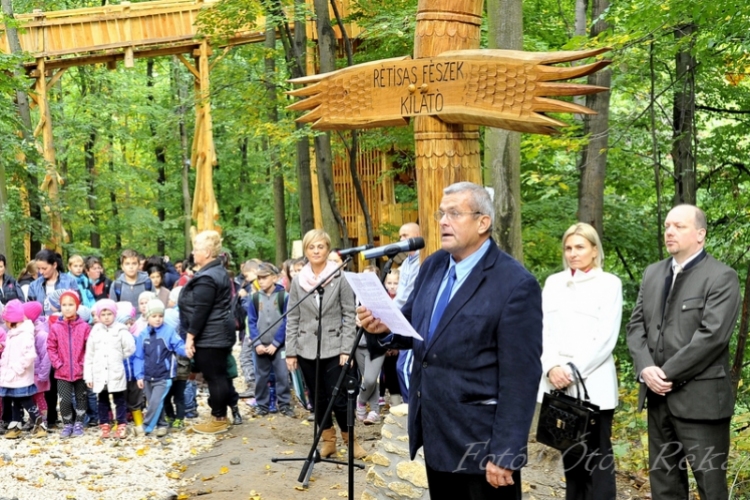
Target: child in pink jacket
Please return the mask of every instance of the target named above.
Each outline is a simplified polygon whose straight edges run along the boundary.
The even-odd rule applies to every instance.
[[[48,407],[45,398],[45,393],[50,390],[50,382],[49,377],[51,364],[49,358],[47,348],[47,342],[49,327],[46,317],[43,314],[43,307],[41,303],[34,301],[23,303],[24,314],[27,319],[32,322],[34,326],[35,348],[37,356],[34,368],[34,382],[38,392],[32,397],[38,407],[46,423],[46,418]]]
[[[52,366],[55,370],[54,375],[58,382],[58,391],[60,399],[60,411],[64,425],[60,434],[60,438],[79,437],[84,435],[84,421],[87,405],[87,394],[86,385],[83,378],[84,367],[85,347],[90,331],[90,325],[80,317],[77,312],[80,302],[77,292],[67,289],[60,297],[60,302],[62,317],[51,324],[47,341],[48,354]],[[75,416],[73,408],[73,398],[75,398]]]
[[[16,299],[7,303],[2,315],[7,331],[5,343],[0,361],[0,396],[11,400],[12,408],[12,418],[5,436],[9,439],[16,439],[22,434],[21,425],[24,409],[28,412],[34,424],[30,434],[34,437],[41,437],[46,436],[46,431],[41,414],[32,397],[37,391],[34,382],[34,362],[37,356],[35,348],[33,324],[25,319],[22,302]]]

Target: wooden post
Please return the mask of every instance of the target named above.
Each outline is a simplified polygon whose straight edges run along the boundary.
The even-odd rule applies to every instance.
[[[439,206],[443,189],[454,182],[469,181],[482,184],[479,139],[479,128],[473,125],[449,124],[433,116],[415,117],[414,125],[419,214],[419,223],[427,247],[420,253],[423,258],[440,248],[439,227],[432,217]],[[448,51],[479,48],[483,5],[483,0],[419,0],[418,7],[414,54],[414,58],[428,58]],[[426,91],[437,91],[439,87],[435,89],[422,89]]]
[[[183,58],[179,57],[195,77],[196,115],[195,132],[193,140],[191,163],[196,170],[196,177],[191,218],[195,219],[197,232],[213,229],[219,229],[216,223],[220,214],[213,187],[213,168],[218,164],[212,132],[212,123],[209,94],[210,90],[209,63],[210,48],[207,40],[203,40],[195,54],[195,68]]]
[[[48,85],[44,58],[38,58],[37,63],[37,77],[35,85],[36,98],[39,108],[40,121],[34,132],[34,136],[42,135],[42,153],[45,160],[46,173],[41,188],[47,195],[45,210],[50,220],[51,236],[48,244],[49,248],[60,252],[62,243],[65,238],[60,211],[59,188],[62,181],[56,170],[56,155],[54,146],[52,125],[48,97]]]

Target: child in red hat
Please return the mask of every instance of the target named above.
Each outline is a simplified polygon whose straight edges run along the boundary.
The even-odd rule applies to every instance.
[[[58,391],[60,399],[60,411],[64,425],[59,437],[63,438],[84,436],[84,421],[87,405],[87,392],[83,374],[84,370],[85,348],[90,332],[90,325],[80,317],[77,312],[81,300],[75,291],[67,290],[60,296],[60,310],[62,315],[59,320],[51,324],[47,342],[50,361],[52,366],[55,370],[55,377],[58,382]],[[75,397],[75,414],[72,406]]]

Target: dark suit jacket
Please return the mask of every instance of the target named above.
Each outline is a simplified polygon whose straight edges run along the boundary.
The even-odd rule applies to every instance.
[[[672,281],[671,258],[651,265],[645,271],[637,302],[628,325],[628,345],[634,360],[636,375],[649,366],[660,366],[674,388],[665,396],[670,410],[678,418],[715,420],[729,417],[733,414],[734,402],[729,367],[729,343],[737,319],[740,302],[739,283],[736,271],[706,254],[700,261],[678,274],[673,289],[664,297]],[[647,386],[642,382],[639,400],[639,409],[643,408],[647,392]]]
[[[431,468],[441,471],[484,475],[487,461],[512,469],[519,469],[525,464],[528,434],[535,407],[536,395],[541,375],[542,329],[541,291],[537,280],[515,260],[501,250],[491,241],[489,248],[454,295],[444,313],[428,346],[422,341],[395,336],[394,346],[413,347],[414,361],[409,394],[409,426],[410,450],[412,459],[423,445],[425,458]],[[421,336],[426,336],[440,284],[449,264],[449,254],[441,250],[429,257],[422,265],[414,290],[402,311]]]

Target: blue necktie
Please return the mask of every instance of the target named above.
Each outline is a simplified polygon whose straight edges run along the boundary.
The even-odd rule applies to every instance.
[[[426,341],[429,342],[443,314],[449,303],[453,286],[456,280],[455,265],[449,269],[448,281],[439,298],[431,319],[430,325]]]

